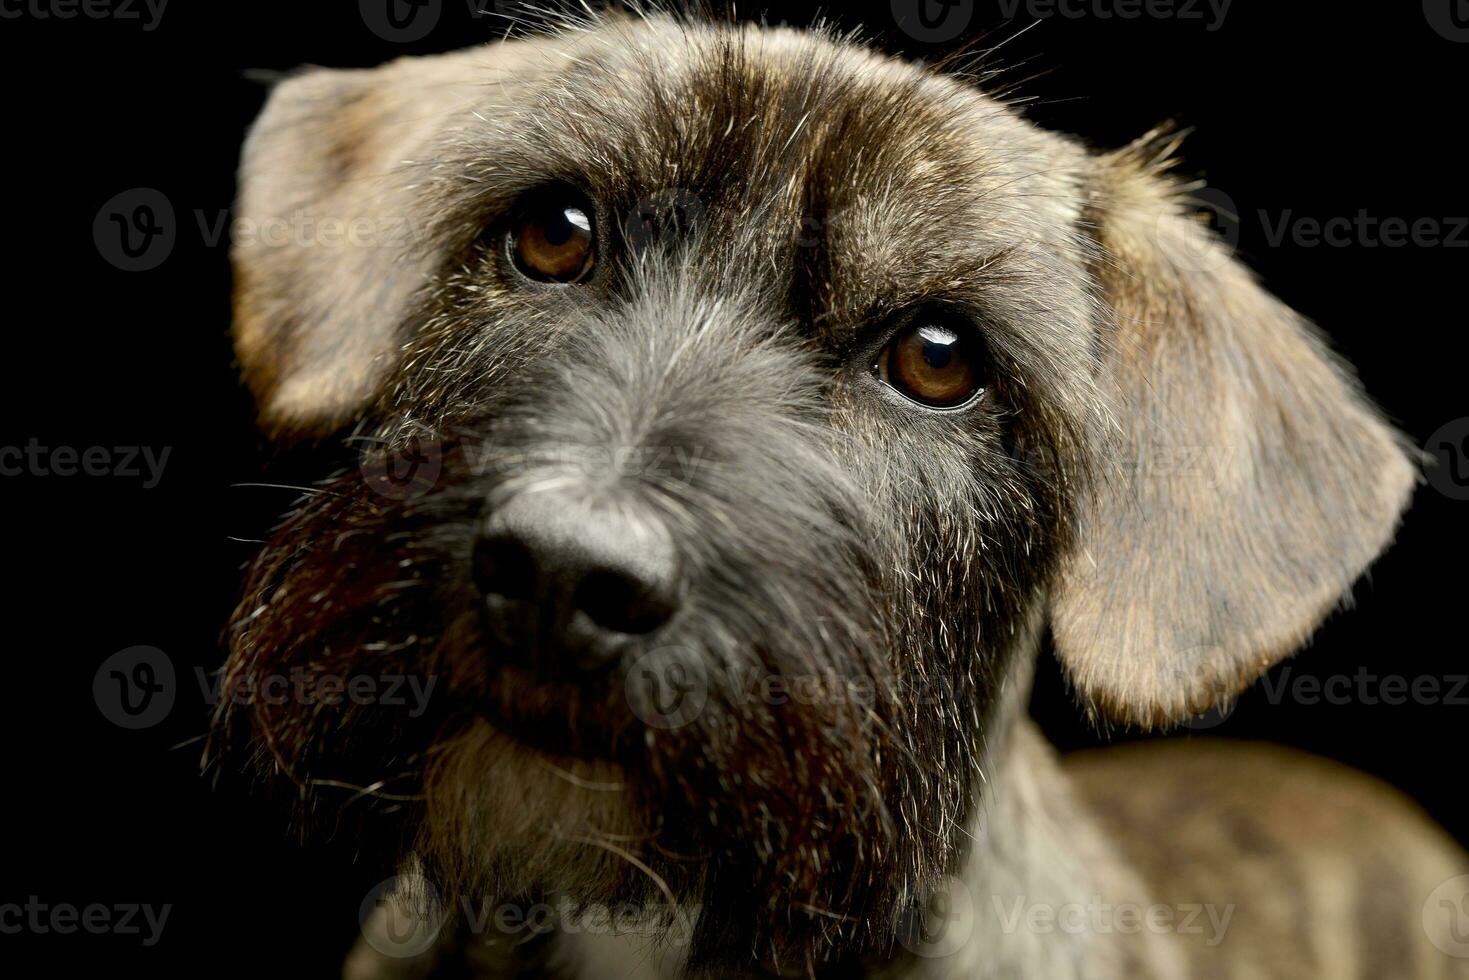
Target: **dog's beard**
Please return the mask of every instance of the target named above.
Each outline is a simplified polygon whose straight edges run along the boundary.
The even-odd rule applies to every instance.
[[[474,527],[485,496],[458,445],[446,447],[440,490],[401,501],[381,494],[371,478],[354,471],[322,487],[281,527],[255,565],[232,627],[225,691],[261,690],[266,677],[304,670],[306,677],[414,677],[433,694],[420,704],[226,697],[217,720],[217,744],[245,748],[257,772],[281,777],[312,819],[361,812],[383,816],[378,829],[421,859],[445,894],[477,898],[563,894],[594,901],[692,905],[702,909],[691,952],[694,962],[760,959],[790,965],[880,937],[905,891],[940,872],[946,851],[914,831],[924,807],[968,808],[967,793],[915,755],[899,698],[908,680],[893,673],[887,654],[891,610],[875,597],[895,593],[856,546],[857,530],[829,510],[813,537],[811,508],[792,508],[741,524],[741,534],[716,544],[705,534],[706,566],[679,619],[621,683],[595,694],[570,686],[549,688],[520,668],[504,666],[480,624],[478,598],[467,572]],[[670,662],[701,704],[645,724],[649,711],[668,710]],[[673,507],[674,519],[710,527],[716,506],[689,493]],[[807,473],[838,485],[829,462]],[[924,708],[959,718],[958,706]]]

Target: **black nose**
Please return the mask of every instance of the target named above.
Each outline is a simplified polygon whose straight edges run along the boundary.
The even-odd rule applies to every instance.
[[[513,648],[586,669],[608,663],[617,656],[630,637],[652,633],[665,624],[676,612],[678,592],[675,553],[667,527],[653,515],[613,505],[590,506],[567,500],[553,492],[524,492],[493,512],[482,524],[473,555],[475,580],[485,600],[489,624],[500,640]]]

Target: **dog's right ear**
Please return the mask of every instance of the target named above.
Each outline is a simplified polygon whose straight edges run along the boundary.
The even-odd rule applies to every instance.
[[[234,343],[247,383],[256,397],[262,426],[273,435],[321,435],[349,421],[368,403],[393,365],[411,306],[440,263],[423,233],[431,208],[420,200],[417,182],[434,162],[437,142],[477,109],[506,98],[506,81],[524,74],[540,41],[508,41],[444,55],[405,58],[368,70],[308,69],[277,83],[247,139],[242,155],[232,257],[235,279]]]

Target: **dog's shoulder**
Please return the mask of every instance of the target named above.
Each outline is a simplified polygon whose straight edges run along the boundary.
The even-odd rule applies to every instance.
[[[1329,760],[1277,746],[1215,738],[1190,737],[1071,754],[1063,763],[1081,799],[1149,887],[1148,897],[1115,899],[1165,907],[1190,958],[1223,976],[1469,977],[1469,960],[1445,954],[1457,946],[1449,935],[1428,934],[1440,919],[1423,911],[1444,884],[1469,872],[1469,856],[1406,796],[1379,780]]]

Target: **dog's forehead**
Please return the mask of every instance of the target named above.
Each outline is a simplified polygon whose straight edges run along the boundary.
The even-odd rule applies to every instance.
[[[498,97],[496,109],[477,114],[493,142],[479,147],[473,167],[512,157],[523,182],[547,176],[585,186],[615,221],[626,221],[651,205],[694,209],[712,242],[729,255],[776,268],[804,265],[827,286],[820,300],[828,316],[866,315],[876,306],[974,279],[997,257],[1017,248],[1066,247],[1076,227],[1075,150],[962,81],[817,33],[759,27],[697,27],[655,21],[613,25],[540,43],[538,80]]]
[[[904,212],[973,206],[1006,185],[1053,166],[1053,141],[971,87],[914,65],[811,32],[761,28],[691,30],[652,23],[623,43],[589,40],[584,61],[564,74],[564,85],[598,101],[588,117],[600,123],[595,137],[606,151],[607,176],[643,191],[687,184],[744,215],[775,203],[822,213],[812,216],[836,224],[843,211],[859,210],[898,218]]]

